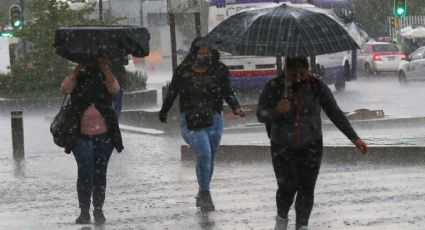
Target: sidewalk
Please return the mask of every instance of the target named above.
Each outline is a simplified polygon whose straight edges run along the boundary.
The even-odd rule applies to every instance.
[[[217,162],[211,190],[217,211],[205,216],[201,215],[194,206],[197,190],[194,163],[180,161],[180,145],[184,144],[180,137],[176,137],[123,133],[125,149],[121,154],[114,153],[110,161],[106,202],[104,208],[108,223],[102,228],[95,228],[94,225],[78,226],[73,224],[78,213],[77,196],[75,187],[76,177],[76,165],[72,155],[67,155],[54,145],[48,131],[48,123],[41,117],[28,117],[24,120],[26,160],[19,168],[12,159],[10,133],[10,121],[4,117],[0,117],[0,208],[0,229],[17,230],[51,230],[55,229],[72,230],[108,229],[113,230],[144,229],[148,230],[163,229],[217,229],[221,230],[244,229],[273,229],[275,212],[275,181],[271,164],[267,162],[245,163]],[[425,168],[421,166],[398,166],[387,164],[372,164],[365,161],[351,164],[324,164],[317,183],[316,202],[312,215],[310,227],[315,230],[396,230],[400,229],[413,230],[422,230],[425,225]],[[290,212],[291,228],[293,229],[294,212]]]

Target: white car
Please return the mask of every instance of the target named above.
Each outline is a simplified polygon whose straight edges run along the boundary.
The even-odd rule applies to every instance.
[[[409,55],[408,60],[406,61],[402,61],[399,66],[398,73],[398,77],[400,84],[404,84],[411,80],[425,80],[425,46],[419,48]]]
[[[366,73],[367,76],[378,74],[381,72],[396,72],[401,61],[406,59],[406,56],[401,52],[398,47],[391,43],[387,42],[382,42],[370,41],[363,46],[357,57],[357,66]]]

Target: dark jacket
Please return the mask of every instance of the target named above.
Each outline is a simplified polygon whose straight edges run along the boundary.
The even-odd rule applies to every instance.
[[[223,98],[233,110],[241,106],[235,96],[234,92],[230,85],[229,74],[228,68],[224,64],[220,63],[215,67],[209,68],[206,74],[208,74],[211,78],[211,82],[207,85],[206,89],[198,90],[192,78],[192,65],[186,62],[182,64],[178,67],[173,75],[171,83],[169,86],[167,95],[163,103],[160,113],[166,114],[168,112],[177,96],[180,95],[179,102],[180,112],[186,112],[192,110],[196,107],[208,106],[220,113],[223,109]]]
[[[268,130],[268,134],[272,142],[291,148],[302,148],[322,138],[321,115],[321,107],[330,119],[337,127],[341,131],[352,141],[354,142],[358,137],[345,116],[338,106],[329,87],[317,78],[309,75],[307,80],[300,82],[295,82],[288,91],[291,108],[287,113],[279,114],[274,110],[280,100],[284,98],[284,90],[285,88],[284,77],[278,77],[273,79],[266,83],[261,93],[257,107],[257,117],[258,121],[266,124]]]
[[[73,113],[79,118],[74,120],[74,127],[80,127],[80,118],[84,111],[93,103],[104,119],[108,128],[108,133],[113,145],[118,152],[120,152],[124,149],[122,142],[121,133],[119,127],[112,105],[112,96],[108,91],[105,84],[103,75],[101,71],[98,67],[91,66],[77,76],[77,85],[71,94],[71,102]],[[75,145],[78,136],[77,134],[65,149],[65,152],[70,153]]]

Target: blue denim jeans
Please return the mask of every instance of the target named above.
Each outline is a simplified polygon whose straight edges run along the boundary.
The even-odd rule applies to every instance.
[[[98,208],[102,208],[105,198],[106,180],[107,168],[109,160],[113,150],[113,146],[109,137],[108,134],[102,134],[100,135],[95,135],[91,136],[85,135],[80,135],[73,150],[72,150],[77,163],[78,169],[77,190],[78,194],[79,206],[82,209],[89,209],[91,197],[93,194],[93,207]]]
[[[188,130],[184,112],[182,113],[180,115],[180,127],[182,136],[185,141],[196,153],[196,173],[198,182],[200,189],[208,191],[210,186],[210,182],[213,174],[214,168],[214,156],[217,151],[220,144],[221,139],[223,130],[223,117],[222,113],[216,113],[213,118],[213,124],[209,127],[194,131]]]

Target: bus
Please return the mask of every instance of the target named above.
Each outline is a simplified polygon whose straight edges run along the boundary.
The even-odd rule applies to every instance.
[[[221,59],[229,68],[232,84],[235,89],[252,88],[261,88],[267,81],[276,76],[276,57],[236,56],[222,52]],[[316,56],[315,69],[315,74],[321,78],[327,84],[334,84],[336,92],[345,91],[346,80],[348,81],[356,79],[356,49],[349,51],[344,51],[336,53],[321,55]],[[276,0],[210,0],[208,20],[208,31],[210,31],[221,22],[230,16],[242,10],[254,7],[259,7],[276,2]],[[307,3],[300,3],[300,0],[285,1],[285,4],[304,8],[317,6]]]

